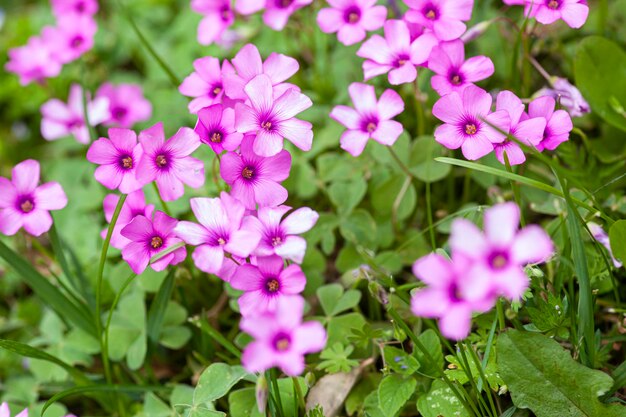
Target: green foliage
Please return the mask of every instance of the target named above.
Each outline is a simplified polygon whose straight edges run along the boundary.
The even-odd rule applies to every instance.
[[[617,220],[611,227],[609,231],[610,245],[614,257],[623,262],[626,262],[626,245],[623,243],[626,242],[626,220]]]
[[[391,374],[384,377],[380,383],[378,390],[379,408],[386,416],[395,416],[412,396],[415,390],[417,383],[414,378],[409,378],[394,374]]]
[[[335,344],[327,348],[320,354],[320,358],[324,360],[316,367],[319,369],[324,370],[328,373],[347,372],[358,365],[358,361],[348,358],[354,350],[354,346],[344,346],[340,343],[335,343]]]
[[[417,402],[417,408],[423,417],[469,417],[468,413],[462,406],[458,398],[453,393],[451,389],[443,382],[439,380],[435,380],[427,394],[420,397]]]

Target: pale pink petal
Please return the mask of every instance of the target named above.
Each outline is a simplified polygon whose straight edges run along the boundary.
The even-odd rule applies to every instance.
[[[434,24],[433,29],[435,34],[440,40],[447,41],[458,39],[466,30],[466,25],[461,21],[445,17],[440,17]]]
[[[357,56],[370,59],[380,64],[389,64],[393,59],[392,53],[385,39],[378,35],[374,35],[366,41],[365,41],[357,52]]]
[[[361,19],[361,24],[366,31],[372,31],[380,29],[384,24],[386,20],[387,16],[387,8],[381,5],[369,8],[363,12],[363,15]]]
[[[360,114],[368,114],[370,113],[375,114],[377,110],[377,100],[374,86],[361,83],[351,83],[348,90],[355,107]]]
[[[34,192],[39,181],[40,175],[40,166],[38,161],[30,159],[19,163],[12,168],[12,181],[18,193],[22,194],[26,194]]]
[[[271,368],[276,365],[276,360],[274,351],[267,345],[261,342],[253,342],[248,344],[244,350],[241,361],[244,368],[249,372],[263,372]]]
[[[479,159],[488,154],[494,150],[494,146],[492,142],[488,138],[488,137],[482,134],[476,134],[469,138],[466,139],[461,146],[462,152],[464,157],[469,160],[475,160]]]
[[[144,152],[148,155],[154,155],[162,146],[165,140],[163,126],[162,122],[160,122],[147,129],[140,132],[139,136],[139,140],[143,148]]]
[[[459,131],[458,127],[451,124],[445,124],[436,128],[434,135],[436,141],[444,146],[449,149],[457,149],[462,146],[465,140],[465,136]],[[445,96],[447,97],[451,95]]]
[[[277,206],[285,202],[288,196],[287,190],[279,184],[275,182],[263,179],[259,179],[255,185],[254,195],[259,207]]]
[[[277,131],[267,131],[263,129],[258,131],[256,138],[254,141],[253,148],[254,153],[260,156],[266,157],[270,157],[275,155],[282,151],[284,142],[281,133]],[[282,124],[287,122],[282,122]]]
[[[329,116],[349,129],[360,129],[360,115],[353,108],[342,105],[339,105],[334,107]],[[379,104],[379,112],[381,107]]]
[[[293,89],[290,89],[279,97],[274,103],[273,114],[279,120],[285,120],[290,119],[305,110],[311,107],[313,104],[309,97]]]
[[[495,145],[495,149],[496,157],[502,164],[506,163],[504,156],[505,152],[509,161],[510,165],[518,165],[524,163],[526,159],[525,155],[523,151],[516,143],[508,141]]]
[[[539,117],[538,118],[528,119],[518,124],[515,129],[515,133],[514,137],[519,140],[527,144],[536,145],[541,142],[543,138],[543,134],[546,126],[546,119]]]
[[[12,206],[15,204],[15,200],[17,197],[17,192],[12,182],[7,179],[3,177],[0,177],[0,209]]]
[[[399,94],[393,90],[388,89],[383,92],[377,104],[377,108],[378,114],[381,119],[390,119],[398,115],[404,111],[404,102]],[[351,126],[347,126],[345,127],[351,128]]]
[[[390,84],[394,85],[398,85],[413,82],[417,77],[417,70],[415,66],[412,62],[407,62],[399,68],[391,70],[389,73],[389,80]]]
[[[451,228],[451,235],[449,240],[449,244],[452,249],[453,253],[458,252],[467,256],[473,259],[480,259],[483,254],[487,251],[487,243],[484,236],[475,224],[465,219],[457,219],[453,221]]]
[[[293,331],[293,350],[302,353],[312,353],[320,351],[323,349],[326,343],[326,332],[320,322],[312,321],[303,323]]]
[[[198,224],[186,221],[180,221],[174,229],[174,233],[180,238],[188,244],[196,246],[205,243],[210,240],[210,235],[206,229]]]
[[[67,204],[67,198],[61,185],[56,182],[50,182],[42,185],[37,188],[34,193],[34,198],[36,207],[45,210],[59,210],[64,208]]]
[[[359,130],[348,130],[343,133],[340,139],[341,148],[345,150],[355,157],[359,156],[363,151],[366,145],[369,138],[368,134]]]
[[[338,40],[343,44],[347,46],[353,45],[357,43],[362,41],[366,36],[366,31],[359,26],[347,24],[339,29],[337,36]]]
[[[476,82],[487,78],[493,75],[495,69],[493,63],[490,58],[483,56],[470,57],[461,67],[460,70],[465,77],[466,81],[472,82]]]
[[[511,250],[513,261],[520,265],[524,265],[528,263],[536,263],[546,261],[553,253],[554,249],[552,241],[546,232],[538,226],[534,225],[530,225],[520,231],[515,238]]]
[[[303,261],[306,250],[307,244],[305,239],[299,236],[294,235],[290,235],[285,238],[282,244],[275,247],[275,253],[280,256],[286,259],[289,259],[299,264]]]
[[[305,152],[311,150],[312,146],[313,138],[312,123],[294,118],[294,119],[286,120],[280,123],[278,130],[278,132],[300,149]]]
[[[492,96],[484,90],[474,85],[469,85],[462,91],[462,99],[464,107],[468,114],[485,116],[490,113],[492,102]]]
[[[486,210],[484,217],[484,230],[491,244],[501,248],[505,248],[512,244],[514,238],[518,230],[520,218],[520,209],[515,203],[509,202],[496,205]]]
[[[441,98],[434,104],[432,112],[434,116],[446,123],[456,123],[461,120],[464,114],[464,109],[463,102],[459,93],[453,92]]]
[[[264,278],[257,267],[249,264],[245,264],[238,267],[235,273],[231,278],[230,283],[233,288],[245,291],[251,291],[258,290],[262,284]]]
[[[174,157],[179,158],[190,155],[192,153],[201,145],[200,139],[197,134],[193,129],[187,127],[183,127],[178,130],[176,134],[169,139],[164,145],[163,149],[169,151]]]
[[[150,254],[146,250],[144,243],[135,242],[131,242],[122,249],[122,257],[130,266],[134,273],[141,274],[145,270],[149,263],[150,259]]]
[[[403,127],[401,123],[393,120],[387,120],[379,123],[376,130],[372,134],[372,138],[381,144],[390,146],[394,144],[397,139],[403,131]]]
[[[51,216],[48,211],[41,209],[36,208],[36,209],[24,216],[23,217],[23,226],[26,231],[30,234],[34,236],[39,236],[44,233],[48,231],[52,225],[53,221]]]
[[[543,117],[547,119],[551,118],[555,108],[556,103],[553,97],[548,96],[544,96],[536,99],[532,101],[529,105],[528,111],[530,118]]]
[[[217,274],[221,269],[224,262],[224,252],[221,247],[214,247],[207,245],[201,245],[194,250],[192,257],[197,268],[204,272],[208,273]]]
[[[373,61],[367,60],[362,64],[364,75],[364,80],[366,81],[379,75],[384,74],[390,71],[393,67],[390,65],[383,64],[379,64]]]
[[[158,188],[160,194],[164,201],[172,201],[176,200],[181,197],[184,193],[184,189],[183,182],[179,179],[172,173],[163,173],[157,177],[156,181]]]
[[[192,157],[188,157],[176,160],[173,169],[177,178],[187,185],[193,188],[198,188],[204,185],[205,180],[204,165],[202,161]]]
[[[263,175],[272,181],[281,182],[287,179],[290,172],[292,161],[291,155],[288,151],[284,150],[277,154],[264,160],[262,164],[263,168]]]
[[[285,294],[298,294],[302,292],[305,288],[307,280],[301,268],[297,265],[291,264],[280,273],[280,291]]]
[[[247,230],[237,230],[231,234],[229,241],[224,248],[226,251],[240,257],[248,257],[256,248],[260,240],[261,236],[257,231]]]
[[[288,79],[296,73],[299,68],[299,64],[297,60],[291,57],[282,54],[272,53],[268,57],[263,64],[263,73],[270,77],[272,84],[276,85]]]
[[[471,327],[471,317],[472,313],[470,307],[464,304],[455,304],[448,309],[443,317],[439,321],[439,326],[443,335],[448,338],[454,340],[461,340],[465,338],[469,335]]]
[[[484,134],[489,141],[493,143],[501,143],[506,139],[506,135],[510,130],[511,121],[509,114],[506,110],[501,110],[490,114],[485,117],[485,124],[481,128],[484,132]],[[505,132],[507,133],[500,133]]]
[[[322,32],[328,33],[332,33],[336,32],[345,24],[342,11],[332,8],[325,8],[320,10],[317,16],[317,21],[318,25]]]
[[[265,74],[261,74],[254,77],[244,88],[244,90],[251,102],[254,109],[258,112],[268,112],[272,109],[273,101],[273,92],[272,83],[269,77]]]
[[[282,221],[281,226],[286,234],[301,234],[308,231],[314,227],[320,215],[315,211],[307,207],[302,207],[292,212]]]
[[[575,4],[570,4],[563,8],[561,12],[562,18],[570,27],[577,29],[583,26],[587,19],[589,12],[589,7],[585,4],[577,3],[573,3]]]
[[[122,181],[124,174],[117,166],[113,165],[100,165],[95,171],[94,176],[96,180],[106,187],[112,190],[118,187]]]
[[[22,214],[12,207],[7,207],[7,208],[0,210],[0,232],[6,235],[11,236],[16,234],[18,230],[22,227],[23,223],[23,218]]]
[[[438,289],[425,288],[417,291],[411,298],[411,310],[413,314],[420,317],[435,318],[442,316],[446,312],[449,307],[450,302],[446,292]]]
[[[242,103],[237,103],[235,107],[235,127],[238,132],[243,133],[256,132],[260,127],[257,113],[250,107]]]
[[[412,269],[415,276],[430,286],[437,287],[445,287],[453,278],[452,266],[451,262],[439,254],[432,253],[417,260],[413,265]]]

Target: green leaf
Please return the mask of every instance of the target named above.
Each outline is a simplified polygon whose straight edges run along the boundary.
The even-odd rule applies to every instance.
[[[624,263],[626,263],[626,220],[618,220],[613,224],[609,230],[610,245],[613,256]]]
[[[500,335],[497,342],[498,356],[497,360],[500,375],[509,388],[514,404],[519,408],[528,408],[539,417],[560,417],[567,416],[610,417],[624,416],[623,408],[617,405],[607,405],[600,402],[597,397],[609,391],[614,383],[611,377],[600,371],[590,369],[573,360],[569,352],[564,349],[555,341],[540,334],[512,330]]]
[[[240,366],[231,366],[224,363],[214,363],[204,370],[200,376],[199,380],[195,389],[193,400],[194,404],[206,404],[214,401],[226,395],[234,385],[246,376],[247,372]]]
[[[581,92],[592,108],[593,113],[597,114],[610,124],[626,132],[626,118],[622,111],[626,103],[626,53],[618,44],[599,36],[589,36],[578,44],[574,65],[576,83]]]
[[[322,360],[317,367],[319,369],[324,370],[328,373],[334,373],[343,372],[347,373],[359,365],[358,361],[348,358],[354,350],[354,347],[349,345],[345,346],[338,342],[327,348],[319,355]]]
[[[338,208],[338,213],[342,216],[346,216],[350,214],[354,208],[358,205],[365,195],[367,190],[367,182],[361,177],[349,182],[333,182],[328,189],[329,197],[334,206]]]
[[[444,148],[435,141],[434,137],[430,136],[425,136],[417,139],[414,144],[411,152],[410,165],[410,171],[420,180],[426,182],[435,182],[445,178],[450,172],[452,168],[448,165],[437,161],[434,159],[444,155]]]
[[[231,392],[228,397],[229,411],[231,417],[250,417],[254,415],[260,415],[257,408],[255,393],[255,388],[251,387]]]
[[[414,393],[417,383],[415,379],[411,378],[407,378],[397,374],[391,374],[384,377],[381,382],[378,389],[379,409],[387,416],[394,416],[401,410]]]
[[[359,304],[361,297],[361,292],[357,290],[349,290],[345,292],[341,284],[336,283],[323,286],[317,289],[317,295],[323,310],[327,316],[334,316],[342,312],[355,307]]]
[[[163,320],[174,285],[175,279],[175,271],[173,268],[168,274],[159,289],[159,290],[151,304],[148,314],[147,325],[147,331],[149,339],[154,343],[158,342],[161,331]]]
[[[468,413],[459,400],[454,394],[452,390],[441,380],[434,380],[428,393],[420,397],[417,402],[417,409],[423,417],[469,417]]]
[[[376,236],[377,226],[376,222],[367,210],[359,208],[353,211],[340,225],[340,232],[345,239],[358,245],[359,244],[371,248],[375,248],[377,245],[377,240]]]
[[[372,205],[378,214],[383,216],[390,217],[394,209],[394,205],[407,177],[405,173],[395,175],[381,183],[377,184],[375,188],[370,188],[370,197]],[[414,185],[409,185],[397,208],[397,219],[402,220],[407,218],[413,213],[417,200],[417,195]]]
[[[406,375],[410,375],[416,372],[420,367],[420,365],[416,359],[403,350],[388,345],[383,348],[383,355],[385,360],[385,364],[396,373],[400,373]]]
[[[441,373],[444,366],[444,360],[441,343],[438,336],[432,329],[428,329],[419,335],[418,338],[429,353],[434,362],[427,361],[422,352],[418,349],[414,349],[413,353],[420,365],[420,373],[437,378]]]

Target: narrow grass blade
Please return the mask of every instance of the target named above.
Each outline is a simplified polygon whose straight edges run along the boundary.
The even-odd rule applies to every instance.
[[[156,296],[152,302],[148,313],[147,324],[147,331],[149,339],[154,343],[157,343],[161,332],[164,315],[173,290],[175,279],[175,271],[172,268],[161,285]]]

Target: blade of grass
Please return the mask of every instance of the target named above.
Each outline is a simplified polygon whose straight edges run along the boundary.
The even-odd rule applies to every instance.
[[[155,344],[158,342],[161,331],[163,320],[167,306],[172,294],[175,280],[175,270],[172,268],[161,285],[155,297],[150,306],[147,321],[147,331],[149,339]]]
[[[218,343],[237,358],[240,359],[241,357],[241,353],[237,347],[233,343],[227,339],[218,331],[209,325],[208,321],[196,317],[189,320],[190,322],[201,330]]]

